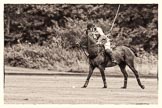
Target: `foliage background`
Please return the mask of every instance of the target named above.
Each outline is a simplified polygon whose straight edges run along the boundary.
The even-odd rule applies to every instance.
[[[87,70],[88,66],[87,60],[83,53],[77,48],[73,45],[80,39],[85,35],[86,24],[90,22],[94,23],[102,28],[105,34],[109,32],[119,4],[53,4],[4,4],[4,38],[5,44],[4,53],[5,65],[20,67],[42,69],[46,69],[64,71],[80,71]],[[141,66],[145,67],[142,72],[149,73],[157,73],[158,46],[158,4],[121,4],[121,7],[113,29],[111,38],[113,46],[124,45],[132,46],[137,49],[140,56],[136,60],[138,69],[141,69]],[[155,67],[155,71],[149,71],[154,67]]]

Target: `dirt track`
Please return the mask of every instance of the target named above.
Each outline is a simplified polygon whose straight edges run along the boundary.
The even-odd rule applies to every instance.
[[[77,76],[35,76],[15,75],[6,75],[5,94],[4,92],[5,104],[15,103],[18,104],[26,103],[27,104],[60,104],[157,104],[158,100],[158,98],[157,79],[149,79],[143,78],[141,79],[146,88],[146,89],[142,90],[137,84],[135,78],[129,78],[128,81],[128,88],[126,89],[120,89],[120,88],[123,84],[123,78],[109,78],[107,77],[108,88],[107,89],[103,89],[102,87],[103,85],[101,77],[96,77],[92,76],[88,88],[81,88],[81,87],[84,83],[86,77],[82,76],[81,77]]]

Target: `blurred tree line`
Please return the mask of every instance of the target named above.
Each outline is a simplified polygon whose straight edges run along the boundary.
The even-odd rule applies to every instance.
[[[87,23],[92,22],[99,26],[101,26],[106,34],[108,33],[112,23],[118,7],[118,4],[59,4],[4,4],[4,36],[5,46],[12,46],[18,43],[26,43],[42,45],[46,46],[50,46],[51,44],[55,44],[56,48],[58,46],[67,49],[71,49],[76,40],[81,38],[85,33]],[[158,4],[121,4],[121,7],[113,29],[111,38],[113,42],[111,43],[114,45],[126,45],[133,46],[148,52],[156,54],[158,53]]]

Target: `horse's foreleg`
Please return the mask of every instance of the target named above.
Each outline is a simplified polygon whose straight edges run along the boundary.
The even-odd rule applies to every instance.
[[[124,63],[120,63],[122,64],[119,64],[120,69],[123,74],[124,78],[124,86],[121,88],[125,88],[123,89],[127,88],[127,83],[128,75],[125,68],[126,66],[126,64]]]
[[[97,67],[99,68],[102,78],[104,85],[103,89],[104,88],[107,88],[106,77],[105,76],[104,67],[102,66]]]
[[[91,64],[89,67],[89,73],[85,82],[85,83],[82,88],[86,88],[88,85],[90,78],[92,75],[93,71],[95,67],[94,68]]]

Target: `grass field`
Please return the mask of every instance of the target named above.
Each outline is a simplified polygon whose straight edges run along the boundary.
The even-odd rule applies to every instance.
[[[135,79],[136,78],[129,78],[128,81],[128,87],[127,89],[123,89],[119,88],[123,85],[123,78],[112,78],[107,77],[108,88],[104,89],[103,90],[103,85],[101,77],[95,77],[93,76],[90,81],[89,86],[86,88],[81,88],[83,85],[86,78],[85,76],[48,76],[16,75],[6,75],[6,79],[4,93],[4,100],[5,104],[118,104],[152,104],[157,104],[158,102],[158,90],[157,79],[141,78],[142,83],[144,84],[146,88],[145,89],[141,89],[138,85]]]

